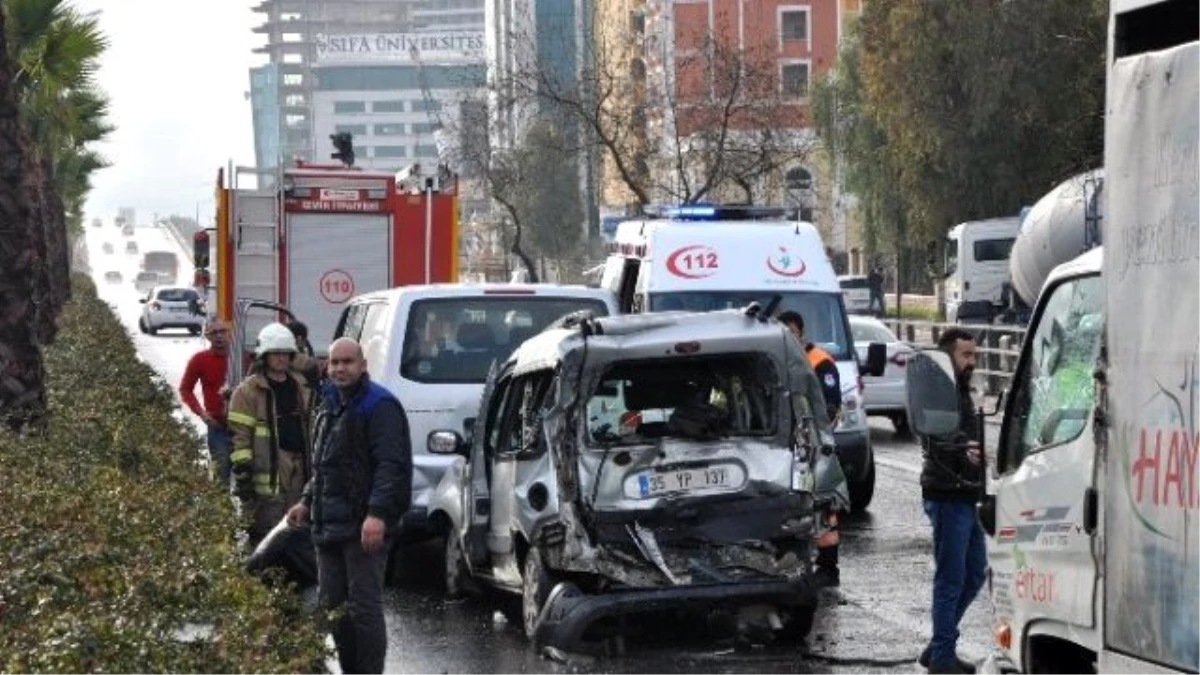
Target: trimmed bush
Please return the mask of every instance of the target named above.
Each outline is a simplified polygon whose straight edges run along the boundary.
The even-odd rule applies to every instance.
[[[0,492],[5,513],[0,519],[0,671],[15,672],[324,672],[328,653],[314,618],[301,613],[298,595],[286,589],[274,590],[241,571],[233,505],[197,462],[201,438],[171,415],[176,405],[170,388],[137,358],[128,335],[85,277],[75,277],[72,299],[59,319],[57,342],[46,350],[51,418],[48,429],[33,438],[0,432]]]

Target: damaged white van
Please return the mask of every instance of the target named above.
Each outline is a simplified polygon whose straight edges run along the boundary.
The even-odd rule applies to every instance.
[[[818,597],[809,572],[814,529],[813,468],[820,441],[799,391],[803,352],[778,322],[763,319],[755,307],[701,314],[663,313],[580,319],[575,325],[551,328],[529,340],[491,374],[471,439],[462,442],[454,431],[439,432],[442,443],[460,443],[463,455],[449,467],[430,504],[431,523],[445,529],[447,591],[458,595],[470,580],[520,596],[523,630],[538,644],[577,652],[623,617],[651,612],[723,612],[735,618],[740,640],[767,641],[781,632],[798,639],[809,632]]]

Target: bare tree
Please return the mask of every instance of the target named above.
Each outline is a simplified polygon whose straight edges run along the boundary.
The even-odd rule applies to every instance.
[[[606,160],[606,171],[611,171],[627,189],[632,201],[643,206],[658,201],[692,203],[737,190],[748,202],[762,196],[756,189],[762,179],[788,165],[802,163],[809,155],[812,143],[798,130],[805,120],[798,96],[781,86],[776,56],[767,50],[739,48],[735,37],[710,31],[669,41],[655,29],[644,35],[597,26],[595,38],[582,46],[583,59],[575,77],[565,77],[556,64],[527,59],[504,72],[493,73],[489,85],[494,105],[553,110],[583,129],[580,142],[594,144]],[[513,44],[528,44],[533,35],[511,35]]]

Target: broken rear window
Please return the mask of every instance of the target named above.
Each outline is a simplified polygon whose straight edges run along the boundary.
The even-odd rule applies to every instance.
[[[625,362],[611,365],[587,403],[588,432],[592,443],[605,446],[641,444],[668,437],[692,440],[714,440],[719,438],[773,435],[776,426],[775,386],[777,375],[770,359],[760,355],[723,355],[713,357]]]

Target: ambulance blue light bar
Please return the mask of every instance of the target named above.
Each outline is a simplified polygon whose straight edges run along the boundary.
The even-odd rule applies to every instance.
[[[691,204],[662,208],[658,216],[669,219],[683,221],[739,221],[773,219],[785,219],[788,214],[787,209],[780,207],[773,207],[737,205]]]

